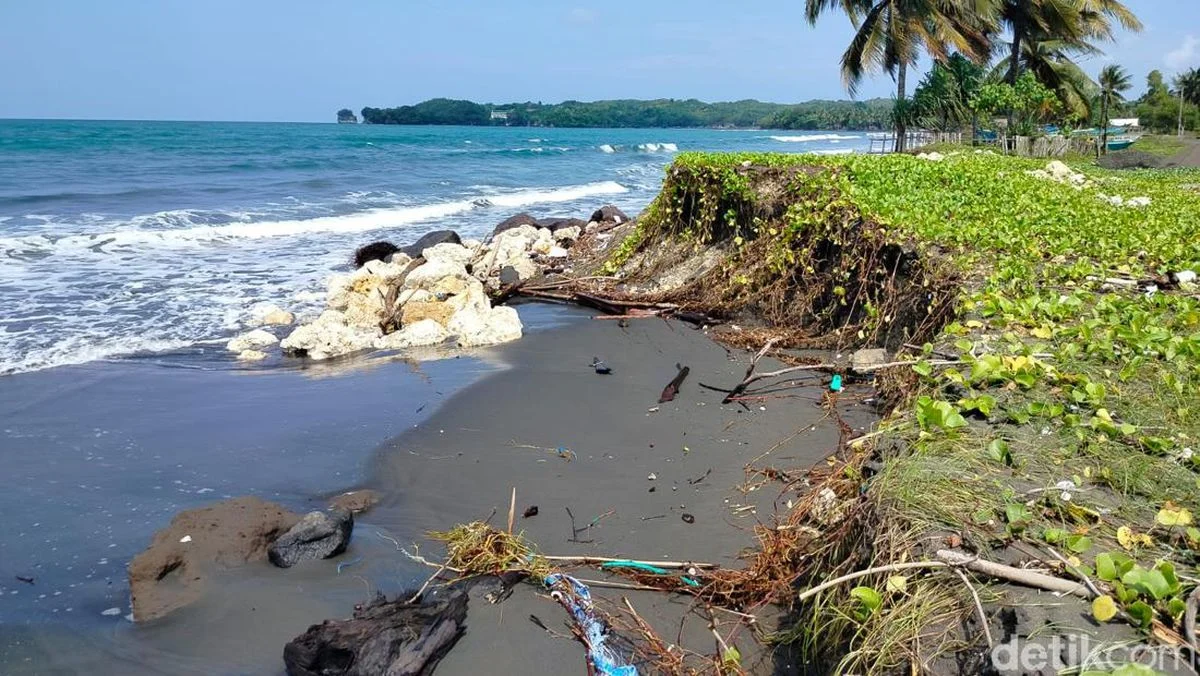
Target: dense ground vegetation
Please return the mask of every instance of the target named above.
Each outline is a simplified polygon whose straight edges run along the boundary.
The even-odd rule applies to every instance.
[[[667,175],[709,176],[685,196],[665,190],[647,215],[651,219],[615,250],[612,268],[653,243],[666,222],[669,236],[695,242],[734,238],[736,246],[777,263],[795,262],[794,284],[824,283],[822,253],[790,260],[803,252],[840,251],[856,242],[866,250],[879,250],[879,237],[945,266],[934,279],[956,278],[955,319],[899,356],[917,361],[879,376],[896,408],[870,443],[832,464],[844,512],[860,521],[859,540],[811,571],[813,581],[854,568],[927,560],[939,548],[965,546],[983,558],[1031,565],[1066,579],[1086,580],[1097,589],[1092,603],[1061,601],[1058,621],[1119,625],[1128,639],[1180,645],[1187,597],[1197,583],[1190,573],[1200,556],[1200,531],[1192,521],[1200,506],[1200,458],[1193,453],[1200,429],[1200,294],[1186,279],[1200,268],[1200,170],[1111,173],[1088,167],[1085,174],[1048,175],[1043,162],[965,151],[936,162],[905,155],[861,157],[684,154]],[[976,609],[952,570],[904,575],[882,573],[831,589],[795,611],[801,621],[778,638],[801,647],[812,658],[856,674],[929,669],[938,654],[983,655],[983,635],[969,627]],[[788,208],[777,213],[721,208],[747,189],[747,176],[758,168],[791,169]],[[838,334],[844,345],[869,343],[888,315],[853,316],[853,331]],[[1011,590],[977,579],[992,618]],[[848,290],[861,268],[832,266]],[[738,280],[752,296],[754,284],[778,280],[749,274]],[[817,521],[785,515],[784,521],[821,529]]]
[[[392,108],[364,108],[361,115],[365,123],[380,124],[480,125],[559,127],[756,127],[780,129],[878,129],[888,127],[891,103],[883,99],[863,101],[812,101],[796,104],[779,104],[748,100],[733,102],[707,103],[696,100],[615,100],[590,102],[568,101],[557,104],[534,103],[482,104],[461,100],[433,99],[415,105]]]

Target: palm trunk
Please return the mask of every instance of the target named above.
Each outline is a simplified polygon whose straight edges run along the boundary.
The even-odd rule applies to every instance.
[[[1107,154],[1108,104],[1108,93],[1103,91],[1102,95],[1101,122],[1100,143],[1097,151],[1098,155]]]
[[[1179,98],[1180,101],[1179,108],[1177,130],[1178,137],[1182,138],[1184,130],[1183,123],[1184,100],[1183,95],[1182,87],[1180,87]]]
[[[898,104],[896,124],[896,133],[895,152],[903,152],[906,148],[905,136],[906,132],[906,122],[905,118],[907,114],[903,107],[906,96],[906,64],[902,60],[898,67],[897,82],[897,100]]]
[[[1022,40],[1022,29],[1020,25],[1014,22],[1013,29],[1013,39],[1011,44],[1010,63],[1009,69],[1006,77],[1007,81],[1010,86],[1015,86],[1019,73],[1020,52]],[[1013,111],[1010,109],[1007,116],[1007,133],[1011,137],[1015,119]]]

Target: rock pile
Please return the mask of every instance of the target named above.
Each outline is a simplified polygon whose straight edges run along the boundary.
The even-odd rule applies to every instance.
[[[491,297],[567,262],[570,248],[586,231],[630,220],[617,207],[605,206],[595,211],[590,222],[572,218],[537,219],[523,212],[496,226],[490,241],[461,240],[452,230],[428,233],[412,245],[400,247],[388,242],[372,242],[354,252],[355,271],[334,276],[328,281],[325,309],[313,320],[295,327],[282,341],[266,329],[257,329],[233,338],[226,346],[243,361],[266,359],[265,349],[278,343],[284,355],[322,360],[365,350],[398,350],[451,343],[463,348],[499,344],[520,338],[524,329],[515,309],[492,305]],[[262,325],[290,325],[295,317],[279,308],[271,308],[259,318]]]

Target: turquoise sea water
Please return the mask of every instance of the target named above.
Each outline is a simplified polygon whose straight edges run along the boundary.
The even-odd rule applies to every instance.
[[[681,129],[567,129],[368,126],[364,125],[0,120],[0,374],[148,353],[186,361],[233,335],[262,305],[275,304],[304,313],[319,308],[327,275],[345,268],[354,246],[380,238],[404,244],[433,229],[452,228],[464,236],[484,237],[497,222],[517,212],[584,217],[601,204],[613,203],[634,214],[649,202],[659,187],[663,168],[679,150],[768,150],[794,152],[845,152],[867,148],[867,133],[740,131]]]

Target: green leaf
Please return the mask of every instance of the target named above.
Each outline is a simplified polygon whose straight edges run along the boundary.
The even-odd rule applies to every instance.
[[[1082,535],[1073,535],[1066,538],[1066,547],[1071,551],[1075,553],[1083,553],[1089,550],[1093,546],[1093,542],[1089,537]]]
[[[1171,585],[1159,570],[1147,570],[1139,567],[1135,567],[1122,576],[1122,582],[1129,587],[1147,595],[1156,600],[1161,600],[1171,595]]]
[[[1094,618],[1100,622],[1107,622],[1117,615],[1117,607],[1115,602],[1111,596],[1104,595],[1094,599],[1092,605],[1092,613]]]
[[[912,370],[923,377],[929,377],[932,373],[932,366],[928,362],[922,361],[912,365]]]
[[[1131,617],[1137,625],[1144,629],[1149,627],[1154,617],[1154,612],[1151,606],[1142,601],[1138,601],[1127,606],[1126,611]]]
[[[867,615],[874,614],[882,605],[882,598],[880,594],[871,587],[860,586],[853,588],[850,592],[850,596],[854,598],[860,602],[863,608],[867,611]]]
[[[1178,597],[1172,597],[1167,604],[1167,611],[1170,616],[1177,621],[1183,614],[1186,610],[1187,605],[1183,600]]]
[[[1009,466],[1013,466],[1013,459],[1010,451],[1008,442],[1002,439],[993,439],[987,447],[987,453],[989,458],[995,461]]]
[[[1066,538],[1068,534],[1066,530],[1059,528],[1046,528],[1043,532],[1043,539],[1049,544],[1057,544]]]
[[[735,646],[729,646],[724,650],[722,657],[723,664],[729,667],[736,667],[740,668],[741,654]]]

